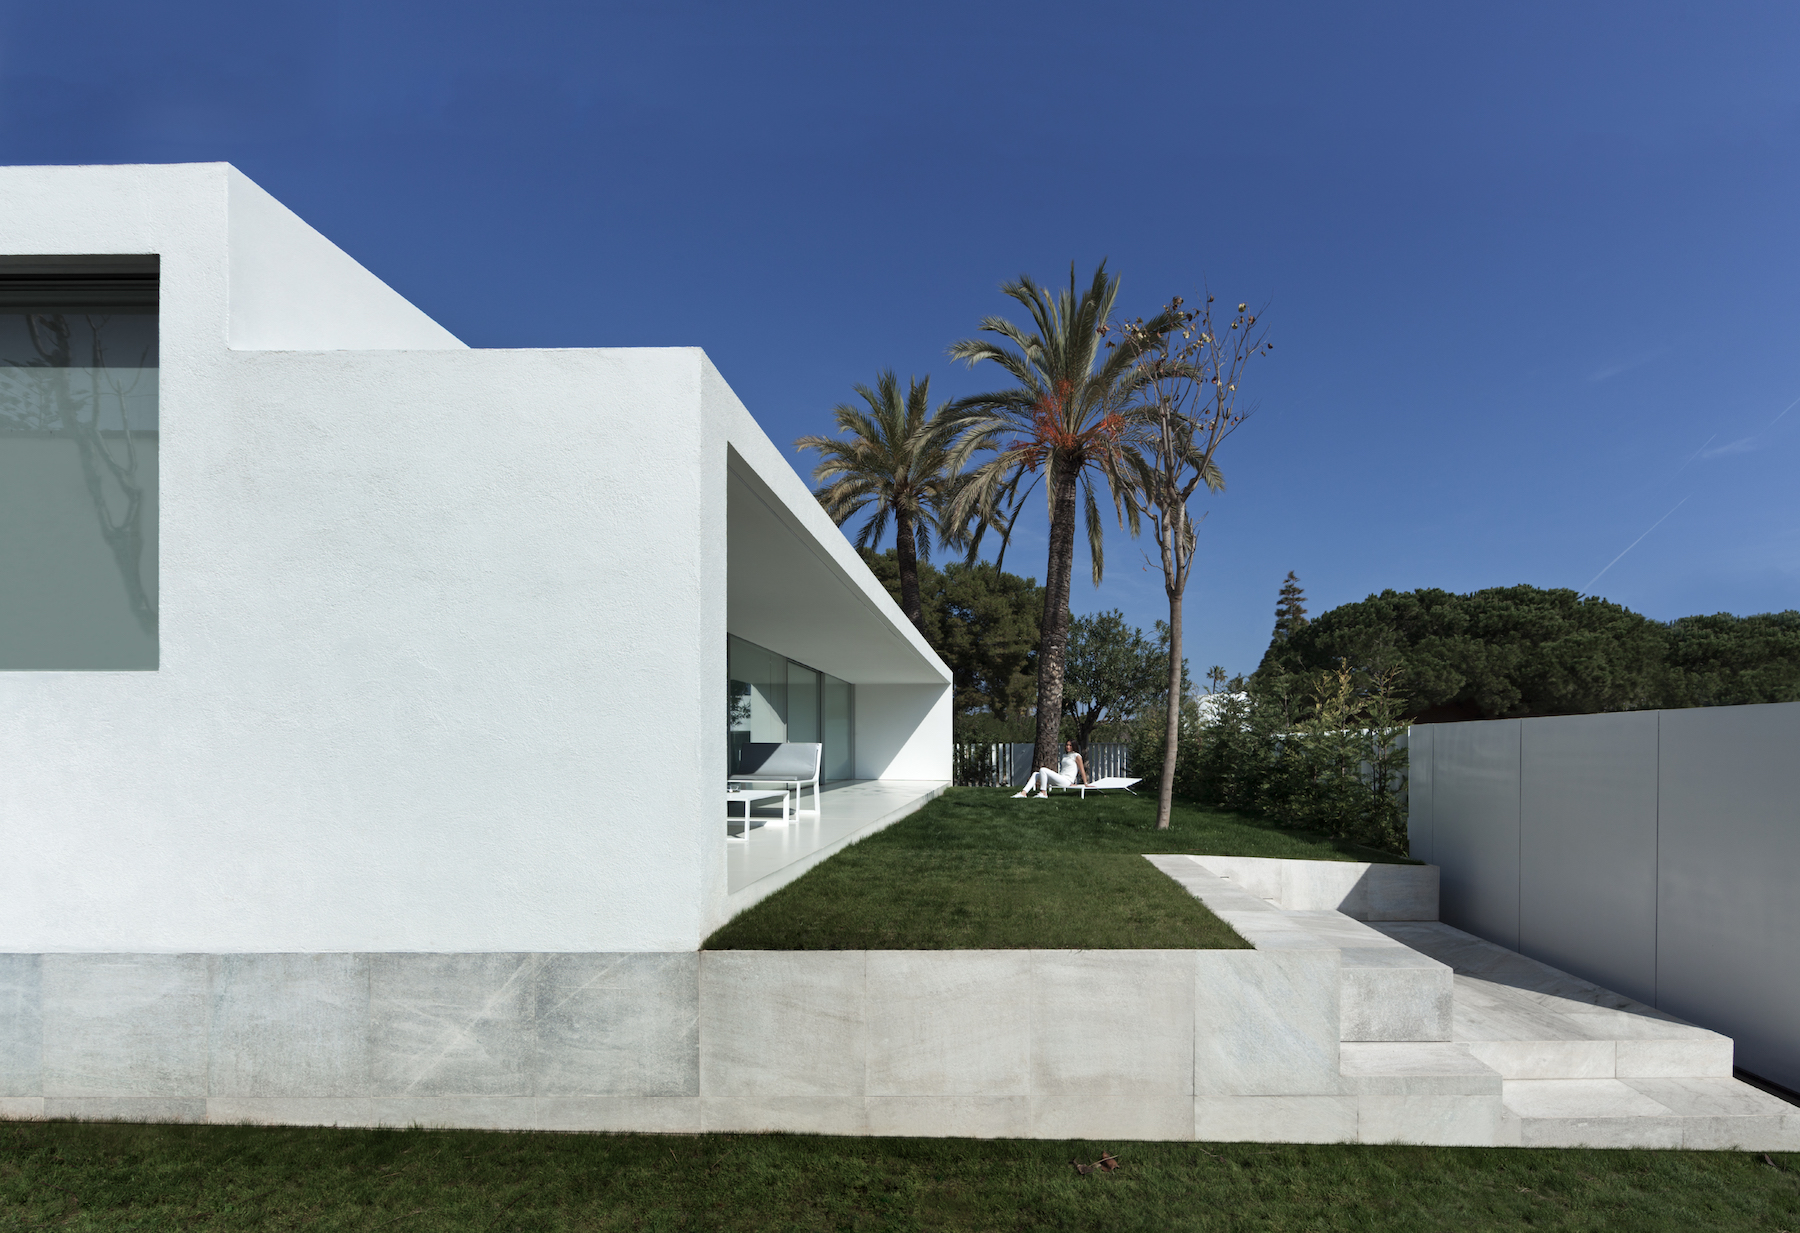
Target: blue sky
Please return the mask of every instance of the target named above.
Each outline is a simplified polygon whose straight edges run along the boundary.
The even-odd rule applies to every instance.
[[[1189,658],[1247,672],[1261,658],[1281,577],[1298,570],[1315,612],[1386,587],[1571,586],[1658,617],[1800,608],[1800,72],[1800,7],[1783,4],[1201,4],[611,5],[591,4],[28,4],[0,5],[0,162],[231,161],[473,346],[703,345],[778,444],[828,427],[830,408],[883,368],[930,376],[946,398],[995,383],[944,356],[987,313],[1009,311],[997,285],[1023,271],[1048,280],[1108,257],[1132,316],[1178,294],[1267,303],[1277,349],[1246,386],[1259,411],[1221,454],[1229,491],[1205,502],[1205,564],[1188,593]],[[1077,567],[1076,610],[1119,607],[1145,627],[1164,611],[1160,576],[1122,533],[1110,532],[1107,579],[1097,591]],[[1042,516],[1009,551],[1008,567],[1042,576]]]

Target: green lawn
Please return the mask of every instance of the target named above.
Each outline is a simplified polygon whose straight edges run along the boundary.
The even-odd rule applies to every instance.
[[[1140,858],[1144,853],[1182,853],[1393,862],[1393,856],[1246,818],[1178,803],[1170,831],[1154,830],[1154,800],[1120,794],[1017,800],[1008,789],[957,788],[913,815],[837,855],[728,923],[707,941],[706,949],[1226,949],[1248,945],[1192,896]]]
[[[808,1136],[662,1136],[0,1122],[0,1229],[129,1230],[387,1231],[740,1230],[1181,1230],[1405,1233],[1446,1230],[1630,1231],[1800,1230],[1800,1155],[1675,1152],[825,1138]],[[1114,1174],[1078,1175],[1067,1162],[1096,1160],[1104,1148],[1116,1152],[1123,1166]]]

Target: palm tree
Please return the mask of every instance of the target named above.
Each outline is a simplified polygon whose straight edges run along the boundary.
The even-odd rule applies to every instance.
[[[796,450],[816,449],[822,455],[813,476],[822,486],[814,493],[829,516],[841,526],[866,508],[870,513],[853,542],[860,548],[870,548],[884,537],[891,516],[894,523],[902,609],[922,634],[924,630],[917,562],[929,560],[934,534],[941,545],[960,546],[963,536],[944,516],[957,486],[957,471],[949,456],[955,430],[941,405],[935,414],[929,411],[929,378],[909,378],[909,390],[902,400],[894,372],[879,373],[875,389],[860,384],[854,387],[868,408],[845,403],[833,409],[837,427],[848,439],[811,434],[796,440]]]
[[[958,469],[980,450],[994,455],[968,472],[950,511],[955,526],[979,525],[974,545],[988,526],[999,526],[1011,506],[1002,539],[1009,536],[1017,511],[1040,478],[1046,479],[1050,532],[1038,671],[1037,730],[1033,766],[1056,766],[1068,632],[1074,537],[1078,504],[1084,511],[1094,582],[1103,576],[1103,529],[1096,489],[1104,483],[1119,517],[1137,531],[1137,509],[1123,496],[1130,488],[1130,461],[1146,438],[1142,419],[1129,414],[1127,382],[1142,345],[1128,332],[1122,341],[1106,339],[1120,280],[1108,277],[1102,260],[1088,289],[1078,292],[1072,264],[1068,291],[1052,294],[1025,275],[1001,289],[1028,309],[1036,332],[1030,332],[1000,317],[986,317],[979,327],[1013,345],[973,338],[951,346],[950,355],[973,366],[984,360],[998,364],[1017,384],[1012,388],[959,400],[952,411],[960,438],[951,458]]]

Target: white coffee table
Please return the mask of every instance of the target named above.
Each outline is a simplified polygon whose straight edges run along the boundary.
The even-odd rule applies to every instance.
[[[727,822],[727,841],[747,841],[749,830],[750,810],[754,804],[778,797],[782,798],[783,804],[781,825],[785,826],[788,820],[787,793],[785,789],[728,789],[726,796],[728,817]],[[735,838],[729,834],[730,808],[733,802],[741,802],[743,806],[743,834]]]

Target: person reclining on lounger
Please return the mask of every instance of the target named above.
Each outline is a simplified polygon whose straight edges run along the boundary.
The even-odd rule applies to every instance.
[[[1059,770],[1041,768],[1029,776],[1024,790],[1014,794],[1014,799],[1030,797],[1035,786],[1038,790],[1040,798],[1049,796],[1048,789],[1052,784],[1066,788],[1078,780],[1085,785],[1090,782],[1082,756],[1075,751],[1075,744],[1071,741],[1065,741],[1065,750]]]

